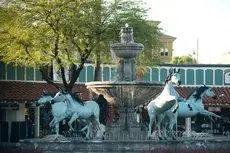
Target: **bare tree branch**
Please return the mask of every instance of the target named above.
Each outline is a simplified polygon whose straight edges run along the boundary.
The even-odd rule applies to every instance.
[[[40,71],[44,80],[48,83],[55,87],[56,89],[61,90],[61,86],[60,88],[57,84],[56,85],[50,77],[49,78],[48,71],[48,66],[42,66],[44,67],[40,67]]]
[[[61,73],[61,75],[62,79],[65,90],[66,90],[68,86],[65,75],[65,68],[64,68],[60,58],[57,58],[57,62],[60,67]]]

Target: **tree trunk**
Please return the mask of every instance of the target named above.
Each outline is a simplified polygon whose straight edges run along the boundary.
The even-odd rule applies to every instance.
[[[98,61],[96,61],[94,75],[94,81],[101,81],[100,74],[100,69],[101,71],[100,67],[100,64],[102,64]]]
[[[40,71],[42,75],[42,78],[48,83],[55,87],[56,89],[61,90],[61,86],[60,88],[56,83],[54,83],[52,78],[50,78],[48,69],[50,68],[47,66],[44,67],[40,67]]]

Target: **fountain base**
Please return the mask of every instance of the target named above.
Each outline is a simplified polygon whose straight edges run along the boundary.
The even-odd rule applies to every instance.
[[[151,153],[158,152],[166,152],[170,153],[181,152],[204,152],[208,153],[219,152],[225,153],[229,152],[230,146],[229,148],[230,139],[227,137],[211,137],[213,138],[198,139],[200,140],[194,139],[188,139],[184,138],[179,140],[160,140],[162,141],[156,140],[140,140],[118,141],[120,140],[112,141],[108,140],[100,141],[77,141],[73,139],[68,142],[59,141],[48,141],[45,139],[39,138],[41,139],[30,139],[20,140],[19,145],[21,149],[32,149],[36,151],[40,151],[44,153],[72,153],[70,152],[79,153],[84,153],[89,152],[94,153],[98,152],[105,153],[117,153],[117,152],[121,153],[125,152],[126,153],[134,153],[147,152]]]
[[[106,129],[106,139],[109,140],[146,140],[147,136],[147,132],[146,128],[143,128],[143,123],[140,122],[140,116],[137,120],[137,113],[140,105],[144,105],[157,96],[163,89],[163,84],[157,82],[133,81],[125,82],[127,81],[99,81],[97,82],[90,82],[86,83],[87,88],[98,95],[103,95],[107,99],[114,99],[117,108],[116,112],[118,113],[118,118],[114,121],[112,123],[109,128]]]

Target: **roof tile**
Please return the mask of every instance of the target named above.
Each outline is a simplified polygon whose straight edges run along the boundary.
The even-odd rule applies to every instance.
[[[6,81],[0,81],[0,101],[20,101],[18,102],[27,101],[36,101],[41,95],[43,91],[44,90],[45,90],[52,93],[58,92],[58,90],[54,87],[51,85],[46,83],[24,82]],[[81,98],[85,100],[90,98],[89,92],[83,84],[77,84],[79,85],[75,85],[73,89],[73,92],[82,93]]]
[[[43,91],[43,90],[47,90],[49,92],[55,92],[59,91],[56,88],[51,85],[44,82],[43,83],[33,82],[26,82],[6,81],[0,81],[0,101],[17,101],[21,102],[26,101],[36,101],[41,95]],[[216,94],[220,98],[214,99],[207,97],[204,98],[204,103],[207,105],[212,104],[210,105],[214,105],[218,103],[221,104],[230,104],[230,87],[213,87],[213,89]],[[89,91],[84,84],[76,84],[73,89],[73,92],[77,92],[82,94],[80,96],[83,100],[87,100],[91,97]],[[194,87],[188,87],[182,86],[184,87],[175,87],[175,88],[182,97],[187,98],[187,96],[196,88]]]

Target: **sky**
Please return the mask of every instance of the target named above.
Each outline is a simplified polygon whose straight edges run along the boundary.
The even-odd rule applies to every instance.
[[[173,55],[178,56],[192,54],[198,50],[198,59],[199,63],[212,64],[217,64],[221,63],[221,59],[226,53],[230,52],[230,0],[146,0],[147,6],[151,8],[148,14],[148,19],[154,20],[161,21],[159,27],[163,29],[162,31],[166,34],[176,37],[177,39],[175,40],[173,45],[174,51]],[[193,57],[197,57],[196,55]],[[230,64],[230,58],[229,61]]]

